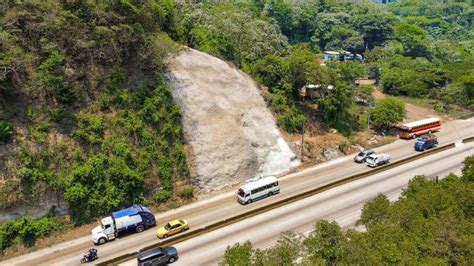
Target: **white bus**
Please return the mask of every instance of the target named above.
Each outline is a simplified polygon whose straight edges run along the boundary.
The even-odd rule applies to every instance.
[[[251,202],[264,197],[279,193],[280,191],[279,183],[276,177],[270,176],[258,180],[253,182],[248,183],[242,186],[237,190],[236,194],[238,202],[244,204],[251,203]]]

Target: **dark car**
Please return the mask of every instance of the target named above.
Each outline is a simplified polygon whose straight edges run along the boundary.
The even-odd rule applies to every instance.
[[[139,252],[137,259],[137,266],[147,266],[164,265],[175,262],[178,258],[178,253],[175,247],[166,247],[164,248],[155,248],[148,250]]]
[[[368,156],[374,154],[374,151],[370,150],[367,150],[363,151],[358,154],[354,157],[354,161],[358,163],[361,163],[365,162]]]

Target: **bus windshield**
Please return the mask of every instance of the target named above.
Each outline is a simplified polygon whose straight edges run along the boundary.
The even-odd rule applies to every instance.
[[[245,193],[244,193],[243,189],[239,189],[237,193],[240,197],[244,197]]]
[[[399,126],[398,129],[399,131],[406,132],[410,132],[410,129],[404,126]]]

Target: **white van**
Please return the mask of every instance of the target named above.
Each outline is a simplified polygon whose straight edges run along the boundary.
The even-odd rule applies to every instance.
[[[270,176],[258,180],[253,182],[248,183],[242,186],[237,190],[236,194],[238,202],[243,203],[241,204],[246,204],[264,197],[279,193],[280,191],[279,182],[275,176]]]

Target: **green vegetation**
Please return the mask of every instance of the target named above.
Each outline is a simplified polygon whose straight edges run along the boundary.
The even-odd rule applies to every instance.
[[[0,247],[2,251],[13,244],[22,244],[26,246],[33,246],[36,240],[49,235],[53,233],[64,229],[67,223],[60,217],[52,217],[46,216],[36,220],[34,220],[28,217],[24,217],[15,221],[8,221],[0,225]]]
[[[390,264],[427,265],[470,265],[474,262],[472,228],[474,217],[472,206],[474,199],[474,155],[465,159],[461,178],[452,174],[438,182],[419,175],[410,181],[408,188],[404,189],[398,201],[392,203],[383,195],[379,195],[364,205],[359,223],[364,226],[368,231],[342,230],[336,222],[318,221],[309,236],[303,237],[289,233],[283,234],[276,245],[267,249],[253,249],[249,242],[228,247],[221,265],[376,265]]]
[[[368,104],[353,98],[359,93],[354,83],[355,78],[368,75],[374,77],[386,94],[433,99],[445,103],[446,109],[438,108],[441,112],[447,112],[456,105],[472,109],[472,61],[473,52],[472,23],[469,18],[473,8],[465,1],[414,1],[403,0],[391,5],[381,5],[349,1],[323,2],[315,0],[305,1],[268,0],[244,2],[225,1],[217,3],[210,1],[184,5],[178,8],[178,14],[184,16],[183,29],[183,39],[187,45],[210,53],[234,63],[270,89],[269,103],[276,113],[278,125],[290,133],[301,132],[309,111],[305,106],[315,104],[311,112],[329,127],[335,128],[347,135],[362,128],[355,122],[360,114],[351,112],[355,103]],[[348,63],[333,63],[325,67],[320,66],[320,52],[325,50],[346,51],[364,54],[366,64]],[[300,96],[300,90],[307,84],[321,85],[318,96],[310,101]]]
[[[194,194],[194,188],[192,187],[186,187],[182,188],[179,192],[179,196],[183,198],[184,199],[189,199],[193,198]]]
[[[374,109],[370,110],[370,117],[371,121],[376,128],[382,129],[386,130],[392,127],[397,123],[402,121],[405,116],[405,104],[401,101],[397,99],[392,97],[388,97],[388,98],[380,100],[377,104]]]
[[[134,203],[161,204],[177,196],[187,197],[175,190],[174,185],[177,180],[186,182],[189,176],[183,144],[179,108],[172,102],[171,89],[164,82],[165,56],[179,51],[178,43],[210,53],[233,63],[269,89],[268,102],[276,114],[278,125],[291,133],[302,132],[308,121],[319,121],[324,129],[334,128],[346,135],[364,128],[362,122],[373,99],[369,88],[356,86],[355,79],[364,76],[375,77],[385,93],[401,97],[415,97],[436,101],[436,109],[442,112],[474,107],[473,45],[472,6],[468,1],[400,0],[390,6],[356,1],[289,1],[285,0],[225,1],[124,0],[118,1],[6,1],[0,8],[0,143],[14,143],[17,153],[6,158],[8,164],[1,170],[0,203],[4,209],[19,205],[34,205],[43,194],[52,193],[57,200],[70,203],[74,225],[88,222],[99,216]],[[323,50],[347,51],[364,54],[365,63],[349,62],[331,62],[321,66],[321,54]],[[385,118],[388,112],[385,103],[378,105],[371,115],[379,128],[388,127],[400,119],[401,111],[390,113],[390,120]],[[302,89],[307,84],[318,85],[313,97],[303,96]]]
[[[3,70],[0,79],[0,112],[7,120],[0,120],[0,142],[8,142],[15,137],[19,152],[8,158],[10,162],[1,174],[4,182],[0,186],[0,198],[3,209],[20,204],[33,205],[44,195],[53,195],[53,199],[64,200],[69,204],[74,225],[89,222],[97,217],[136,203],[159,204],[175,196],[174,181],[186,181],[188,173],[180,123],[180,110],[172,101],[171,88],[163,82],[164,56],[177,51],[177,47],[168,36],[179,36],[178,29],[173,27],[175,13],[173,1],[149,1],[139,4],[128,1],[97,3],[87,1],[7,2],[0,7],[0,39],[0,63]],[[7,235],[3,247],[20,242],[13,228],[19,228],[20,238],[33,239],[47,235],[46,231],[33,237],[21,235],[23,228],[4,224]],[[20,128],[22,133],[13,135],[13,122]],[[169,195],[155,200],[157,191]]]
[[[14,133],[13,127],[11,123],[7,121],[4,121],[0,120],[0,143],[8,143],[13,135],[13,131]]]

